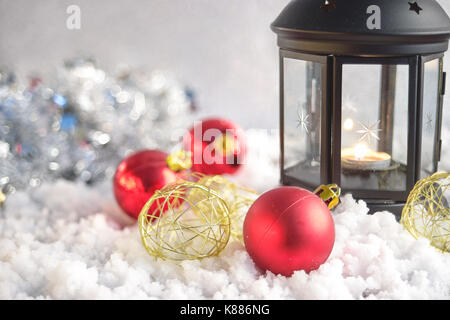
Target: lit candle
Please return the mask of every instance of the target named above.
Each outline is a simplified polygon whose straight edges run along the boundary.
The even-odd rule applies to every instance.
[[[364,144],[358,144],[353,148],[344,148],[341,152],[342,166],[347,169],[366,170],[381,170],[385,169],[389,167],[391,163],[391,156],[384,152],[378,152],[371,150]]]

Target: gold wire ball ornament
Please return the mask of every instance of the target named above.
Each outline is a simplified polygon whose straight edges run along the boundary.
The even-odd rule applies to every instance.
[[[0,188],[0,208],[1,208],[6,199],[6,196]]]
[[[197,183],[213,190],[225,200],[229,208],[229,213],[231,225],[231,237],[243,243],[243,224],[247,211],[259,195],[256,191],[231,181],[220,175],[211,176],[194,173],[194,177],[197,179]],[[199,202],[197,201],[203,195],[197,190],[193,190],[188,197],[193,201]]]
[[[212,189],[195,182],[187,181],[181,181],[175,184],[167,186],[155,192],[142,209],[138,219],[139,228],[143,244],[149,254],[157,258],[173,260],[200,259],[217,255],[224,249],[228,242],[231,234],[230,211],[225,200]],[[154,203],[158,203],[155,210],[149,211]],[[195,197],[191,197],[192,193],[195,193]]]
[[[431,245],[444,252],[450,252],[450,209],[449,205],[450,201],[450,173],[444,172],[439,172],[417,182],[410,194],[404,207],[402,212],[401,223],[415,238],[424,237],[430,240]]]

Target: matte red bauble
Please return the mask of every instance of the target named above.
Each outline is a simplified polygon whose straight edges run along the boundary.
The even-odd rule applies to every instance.
[[[179,175],[170,169],[166,162],[167,154],[161,151],[155,150],[141,150],[127,157],[119,164],[114,177],[114,191],[115,197],[120,207],[130,216],[137,219],[141,210],[144,205],[155,192],[168,184],[176,181]],[[150,208],[150,210],[156,209],[157,202],[154,208]]]
[[[183,143],[184,149],[192,153],[192,171],[203,173],[209,175],[234,174],[242,166],[246,152],[246,145],[244,132],[240,126],[231,121],[223,119],[211,118],[213,119],[206,119],[197,124],[184,136]]]
[[[330,212],[325,203],[316,195],[304,189],[296,187],[280,187],[262,194],[249,209],[244,222],[243,232],[246,249],[254,262],[261,269],[286,276],[290,276],[295,270],[303,270],[307,272],[316,269],[327,260],[332,250],[335,238],[334,223]]]

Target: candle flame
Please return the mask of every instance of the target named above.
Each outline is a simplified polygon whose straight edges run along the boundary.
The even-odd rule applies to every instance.
[[[354,149],[354,156],[356,160],[363,160],[370,150],[365,144],[359,143],[361,144],[357,144]]]

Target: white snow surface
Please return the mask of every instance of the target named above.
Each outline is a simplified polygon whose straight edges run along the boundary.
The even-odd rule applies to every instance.
[[[60,180],[31,191],[22,191],[10,196],[0,212],[0,299],[450,299],[450,255],[438,252],[424,239],[416,240],[397,222],[391,213],[382,211],[370,216],[364,201],[355,201],[349,194],[342,197],[342,202],[333,212],[336,231],[336,240],[331,256],[319,269],[308,273],[297,271],[291,277],[277,276],[271,273],[261,273],[255,266],[241,243],[231,242],[219,256],[197,261],[176,262],[157,260],[147,254],[142,244],[135,221],[123,214],[115,202],[110,181],[92,188],[83,184]],[[251,150],[246,167],[235,179],[262,192],[278,186],[278,139],[276,134],[266,135],[256,131],[247,133]]]

